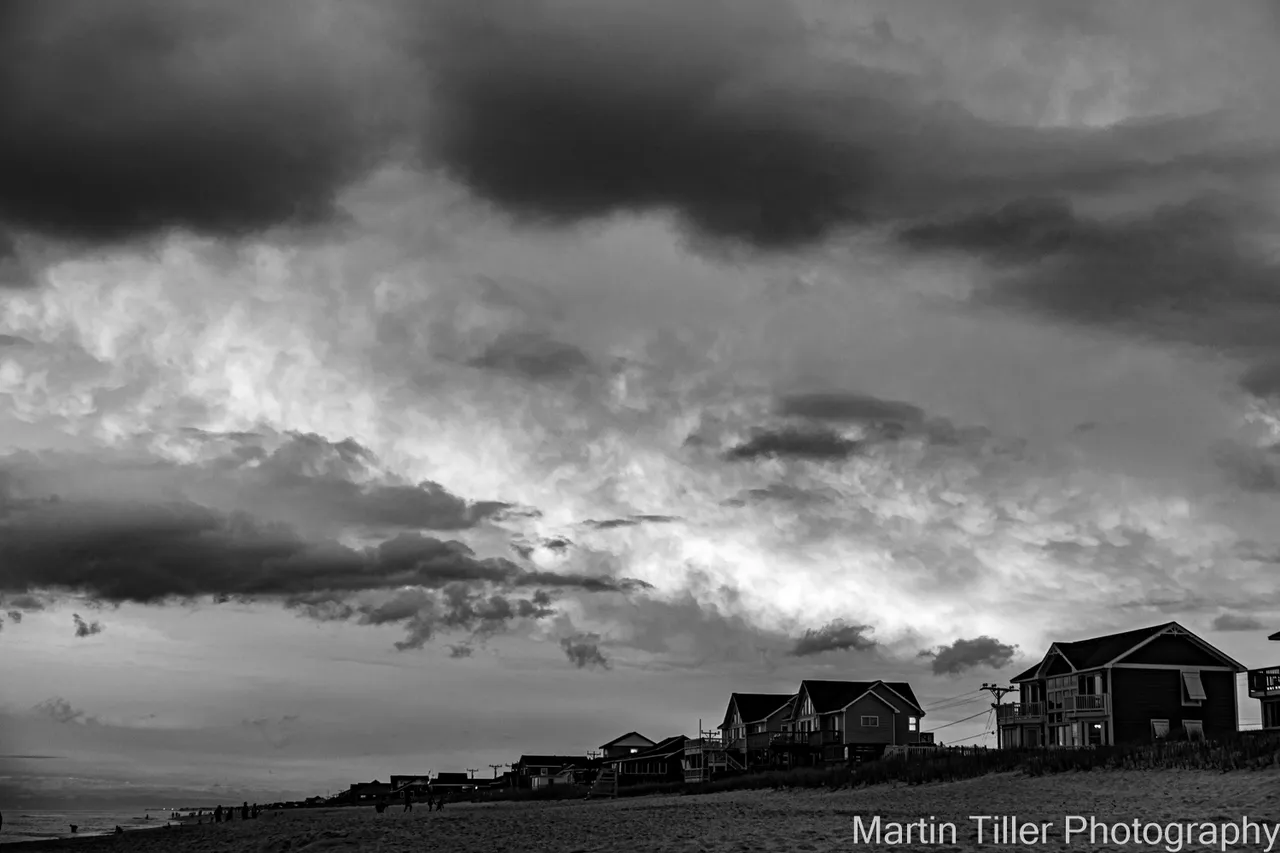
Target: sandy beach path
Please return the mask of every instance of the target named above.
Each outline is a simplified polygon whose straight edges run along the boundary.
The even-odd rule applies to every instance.
[[[877,845],[860,842],[854,835],[854,816],[904,822],[927,819],[956,822],[960,849],[976,849],[976,827],[969,815],[1016,815],[1020,821],[1053,822],[1056,828],[1047,840],[1033,845],[1011,845],[1004,849],[1132,851],[1154,849],[1143,844],[1093,844],[1079,836],[1067,844],[1062,837],[1065,815],[1080,815],[1113,822],[1239,822],[1244,815],[1256,821],[1280,821],[1280,770],[1224,774],[1198,771],[1134,771],[1069,774],[1032,778],[1009,774],[917,787],[878,787],[849,791],[757,791],[683,797],[651,797],[587,803],[451,804],[442,812],[376,813],[371,809],[300,810],[253,821],[132,833],[124,837],[13,845],[13,853],[54,850],[201,853],[290,853],[330,851],[432,851],[436,853],[488,853],[548,851],[559,853],[758,853],[762,851],[849,851],[859,849],[923,850],[952,847],[946,844]],[[1193,842],[1186,851],[1206,849]],[[988,842],[980,849],[999,850]]]

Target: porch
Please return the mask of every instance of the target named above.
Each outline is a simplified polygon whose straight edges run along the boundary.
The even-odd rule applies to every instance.
[[[1280,696],[1280,666],[1273,666],[1267,668],[1255,669],[1247,671],[1247,685],[1249,698],[1266,699]]]

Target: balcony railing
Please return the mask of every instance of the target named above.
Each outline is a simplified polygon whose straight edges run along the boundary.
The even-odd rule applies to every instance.
[[[1107,713],[1109,709],[1109,694],[1094,694],[1092,695],[1069,695],[1065,697],[1064,710],[1068,712],[1081,713]]]
[[[1037,721],[1043,718],[1045,711],[1044,702],[1031,702],[1027,703],[1013,703],[997,706],[997,722],[1012,723],[1024,721]]]
[[[1251,669],[1248,674],[1249,684],[1249,699],[1265,699],[1272,696],[1280,696],[1280,666],[1270,666],[1265,669]]]
[[[843,731],[822,730],[824,731],[798,732],[778,732],[770,734],[769,745],[774,746],[810,746],[814,747],[833,744],[844,744]]]

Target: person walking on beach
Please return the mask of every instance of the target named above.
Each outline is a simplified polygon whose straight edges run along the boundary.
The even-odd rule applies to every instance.
[[[242,820],[249,820],[249,806],[246,800],[242,803],[241,816]]]
[[[218,805],[215,809],[213,814],[214,822],[218,823],[222,822],[223,816],[223,809],[221,805]]]
[[[412,802],[410,789],[406,788],[404,792],[404,807],[401,813],[407,812],[412,810]]]

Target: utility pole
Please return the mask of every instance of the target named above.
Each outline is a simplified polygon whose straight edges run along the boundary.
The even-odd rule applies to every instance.
[[[507,765],[499,764],[490,764],[486,766],[490,766],[493,771],[493,778],[496,779],[498,774],[497,775],[497,770],[502,767]]]
[[[996,717],[996,748],[1000,747],[999,725],[1000,717],[1000,709],[1003,698],[1006,694],[1013,692],[1017,692],[1018,688],[1013,686],[1003,686],[992,683],[983,683],[980,689],[989,692],[996,700],[990,705],[994,710]]]
[[[593,760],[598,757],[601,753],[597,750],[592,750],[587,752],[586,756],[589,760]]]
[[[467,771],[470,775],[470,779],[474,779],[474,773],[479,771],[476,770],[478,769],[474,769],[468,768]]]

